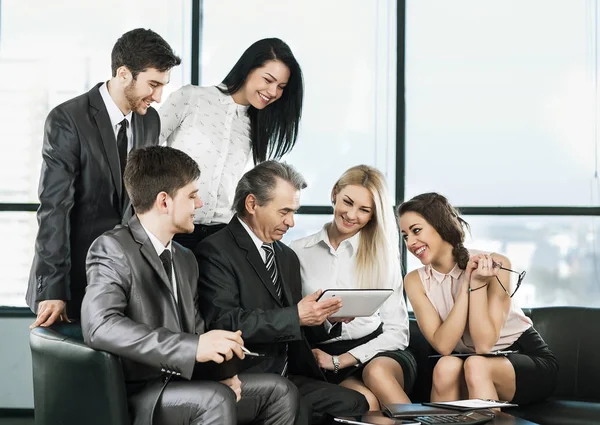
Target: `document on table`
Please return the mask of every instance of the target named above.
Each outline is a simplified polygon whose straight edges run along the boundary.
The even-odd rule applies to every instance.
[[[469,399],[467,400],[461,400],[445,402],[440,402],[422,403],[423,405],[432,406],[465,411],[470,410],[498,408],[510,407],[519,406],[516,404],[512,404],[507,402],[494,400],[476,399]]]

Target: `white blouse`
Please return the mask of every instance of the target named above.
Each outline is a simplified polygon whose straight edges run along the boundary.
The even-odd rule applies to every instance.
[[[312,293],[319,289],[350,288],[356,288],[355,269],[356,254],[359,244],[360,232],[351,238],[344,240],[335,251],[331,245],[325,225],[321,231],[313,235],[292,242],[290,246],[296,253],[300,261],[301,269],[303,296]],[[358,317],[348,324],[341,323],[342,329],[341,336],[327,341],[327,343],[342,340],[354,340],[368,335],[375,331],[383,321],[383,333],[370,341],[349,351],[356,359],[363,363],[369,360],[379,352],[405,349],[409,342],[409,323],[406,304],[403,295],[403,288],[401,276],[397,275],[385,286],[394,289],[394,293],[386,300],[378,312],[369,317]]]
[[[192,157],[200,166],[199,196],[205,205],[196,211],[194,222],[200,224],[228,223],[232,217],[231,209],[236,185],[245,171],[251,164],[252,159],[250,135],[250,122],[247,112],[248,106],[237,105],[231,96],[221,92],[216,86],[202,87],[187,85],[171,94],[159,110],[161,121],[160,143],[183,151]]]

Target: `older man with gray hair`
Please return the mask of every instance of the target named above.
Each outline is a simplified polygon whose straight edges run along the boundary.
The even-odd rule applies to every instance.
[[[359,392],[327,383],[312,354],[309,343],[332,338],[341,331],[339,326],[323,326],[326,319],[341,308],[341,301],[335,299],[317,302],[321,290],[302,298],[300,267],[296,254],[280,241],[289,228],[294,226],[294,215],[300,206],[300,191],[307,186],[301,174],[288,164],[275,161],[265,161],[246,173],[237,185],[232,209],[236,214],[225,228],[206,238],[196,250],[200,270],[199,285],[199,303],[209,329],[241,330],[246,345],[253,350],[266,354],[268,358],[257,367],[256,371],[275,373],[288,377],[298,388],[302,397],[297,423],[309,423],[331,416],[357,416],[369,410],[366,400]]]

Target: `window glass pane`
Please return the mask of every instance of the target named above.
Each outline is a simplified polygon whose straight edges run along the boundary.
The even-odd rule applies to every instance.
[[[168,41],[184,62],[171,73],[171,82],[165,90],[163,98],[189,80],[191,28],[190,1],[175,0],[166,7],[164,2],[159,0],[133,0],[127,1],[107,0],[100,3],[75,0],[48,1],[42,0],[2,0],[0,4],[0,120],[0,148],[3,154],[0,158],[0,202],[37,202],[37,190],[41,161],[41,147],[45,117],[53,107],[92,88],[96,83],[108,80],[111,74],[110,56],[113,45],[123,32],[140,27],[151,28]]]
[[[594,142],[594,107],[595,90],[592,77],[597,73],[594,64],[599,52],[593,49],[599,30],[594,22],[592,3],[583,1],[567,2],[556,0],[498,0],[494,1],[460,0],[449,2],[421,0],[406,2],[406,145],[407,149],[406,184],[407,198],[426,191],[440,191],[459,205],[588,205],[598,202],[600,185],[594,174],[598,163]]]
[[[556,306],[577,306],[600,307],[600,271],[597,266],[599,254],[600,220],[596,217],[555,217],[523,216],[517,217],[495,216],[464,216],[471,226],[472,234],[465,244],[469,248],[505,254],[511,261],[513,270],[528,272],[514,299],[523,307]],[[414,270],[422,265],[412,254],[408,254],[408,270]]]
[[[214,85],[220,83],[247,47],[261,38],[277,36],[289,44],[302,68],[305,80],[305,98],[298,144],[286,160],[296,166],[306,177],[309,185],[303,197],[303,205],[328,205],[330,188],[343,171],[352,166],[363,163],[376,166],[385,173],[393,190],[395,151],[396,1],[387,0],[374,2],[361,0],[346,0],[342,8],[338,2],[282,0],[275,3],[267,0],[204,0],[203,7],[201,73],[201,85]]]
[[[5,241],[11,241],[3,244],[0,250],[0,270],[2,270],[2,284],[0,284],[0,306],[26,306],[25,299],[30,268],[32,263],[37,226],[36,215],[32,212],[0,212],[0,233]]]

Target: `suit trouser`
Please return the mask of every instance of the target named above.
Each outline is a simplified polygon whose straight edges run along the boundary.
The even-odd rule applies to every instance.
[[[296,385],[300,394],[300,405],[295,425],[303,425],[327,421],[330,416],[359,416],[367,412],[369,408],[368,403],[363,395],[356,391],[337,385],[298,375],[291,375],[287,378]]]
[[[293,425],[298,407],[299,397],[297,389],[287,380],[276,375],[268,374],[239,374],[242,385],[242,399],[236,403],[234,392],[227,386],[218,382],[202,381],[175,381],[168,384],[156,406],[154,418],[154,425],[179,425],[183,424],[196,425],[230,425],[242,424]]]

